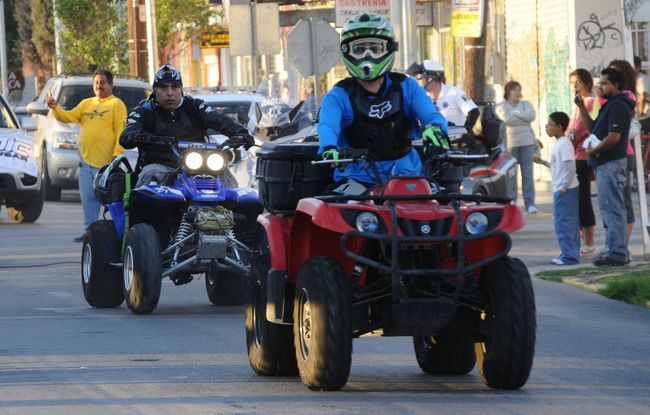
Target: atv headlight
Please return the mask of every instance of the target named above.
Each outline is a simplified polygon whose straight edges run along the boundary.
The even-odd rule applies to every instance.
[[[220,153],[211,153],[207,158],[206,164],[209,169],[213,171],[218,172],[222,170],[225,166],[226,162],[224,155]]]
[[[486,231],[488,227],[488,220],[487,216],[483,213],[479,212],[474,212],[467,216],[465,223],[465,229],[469,234],[474,235],[480,234]]]
[[[189,152],[185,155],[184,161],[186,166],[189,170],[197,170],[201,168],[203,164],[203,156],[199,152],[193,151]]]
[[[376,232],[379,226],[379,220],[377,216],[373,213],[369,212],[360,212],[357,216],[355,221],[357,230],[364,232],[369,232],[373,233]]]

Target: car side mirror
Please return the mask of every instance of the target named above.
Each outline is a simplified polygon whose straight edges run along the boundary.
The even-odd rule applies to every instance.
[[[31,114],[46,115],[48,114],[49,108],[44,102],[32,102],[27,105],[27,112]]]
[[[24,117],[20,117],[20,119],[21,125],[23,130],[27,132],[32,132],[37,130],[37,123],[35,119],[33,117],[29,116],[22,116]]]

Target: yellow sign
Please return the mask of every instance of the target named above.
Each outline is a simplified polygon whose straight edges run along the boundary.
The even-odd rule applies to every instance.
[[[451,25],[451,35],[455,37],[464,37],[477,38],[481,36],[482,22],[482,13],[483,9],[481,0],[455,0],[452,2]]]
[[[209,31],[205,31],[201,32],[200,37],[200,48],[230,48],[230,38],[228,29],[224,28],[219,28]]]

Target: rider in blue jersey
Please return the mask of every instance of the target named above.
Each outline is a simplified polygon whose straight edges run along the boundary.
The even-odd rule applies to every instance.
[[[421,175],[421,160],[416,150],[412,147],[413,131],[419,125],[423,126],[422,139],[437,147],[448,147],[448,143],[442,136],[441,132],[447,132],[447,121],[436,109],[423,88],[414,80],[402,74],[391,72],[397,48],[392,27],[386,19],[370,13],[364,13],[347,20],[341,34],[341,50],[344,63],[351,76],[339,82],[323,99],[320,111],[318,129],[320,144],[319,152],[323,159],[339,160],[339,150],[346,148],[361,148],[369,150],[384,181],[389,176],[409,174]],[[353,179],[366,185],[375,182],[373,173],[364,162],[348,163],[343,170],[335,169],[334,180],[338,182]]]

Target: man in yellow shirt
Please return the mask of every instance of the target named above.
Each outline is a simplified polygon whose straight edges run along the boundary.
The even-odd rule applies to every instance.
[[[125,125],[127,113],[125,104],[118,98],[112,95],[113,87],[113,75],[107,70],[96,70],[93,76],[93,89],[95,97],[84,99],[76,107],[69,111],[64,110],[52,97],[47,99],[47,105],[53,109],[56,119],[65,123],[80,123],[79,148],[81,159],[79,173],[79,189],[84,215],[84,226],[86,230],[99,217],[101,205],[94,195],[93,184],[95,176],[100,168],[110,163],[112,159],[121,154],[125,149],[119,145],[119,137]],[[83,235],[74,239],[75,242],[82,242]]]

